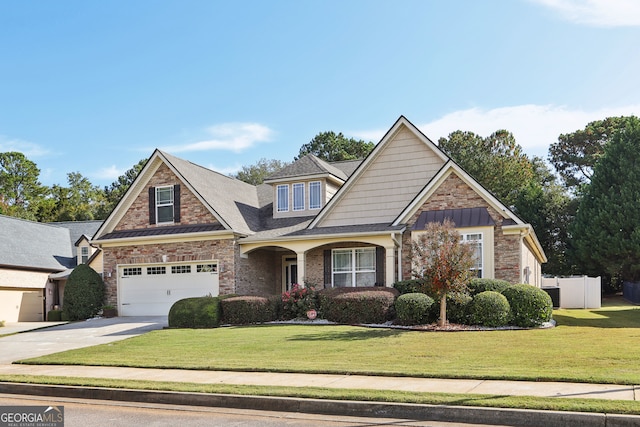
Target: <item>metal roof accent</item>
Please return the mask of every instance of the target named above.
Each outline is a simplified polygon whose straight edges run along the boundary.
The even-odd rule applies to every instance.
[[[441,223],[446,219],[451,220],[456,228],[487,226],[494,226],[495,222],[485,207],[479,207],[475,208],[466,208],[422,211],[411,230],[422,230],[426,229],[427,224],[435,222]]]
[[[224,230],[225,228],[220,223],[215,223],[213,224],[198,224],[178,226],[168,226],[142,229],[122,230],[112,232],[100,237],[100,240],[104,240],[137,237],[155,236],[170,235],[203,232]]]

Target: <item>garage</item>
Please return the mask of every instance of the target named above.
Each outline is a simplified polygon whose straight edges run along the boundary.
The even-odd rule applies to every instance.
[[[0,321],[15,322],[39,322],[44,321],[44,298],[42,289],[0,289]]]
[[[197,261],[197,262],[166,264],[122,265],[118,267],[118,298],[119,304],[118,311],[120,316],[145,316],[168,315],[171,306],[178,300],[190,297],[199,297],[208,295],[217,296],[219,292],[218,262],[214,261]]]

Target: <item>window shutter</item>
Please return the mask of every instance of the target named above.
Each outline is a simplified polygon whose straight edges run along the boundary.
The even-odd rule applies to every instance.
[[[376,281],[375,286],[384,286],[385,278],[385,249],[382,247],[376,247]]]
[[[331,287],[332,282],[331,280],[332,272],[332,254],[331,250],[324,250],[324,288]]]
[[[175,183],[174,188],[174,222],[179,224],[180,220],[180,185]]]
[[[149,187],[149,223],[152,224],[156,224],[156,220],[155,201],[155,187]]]

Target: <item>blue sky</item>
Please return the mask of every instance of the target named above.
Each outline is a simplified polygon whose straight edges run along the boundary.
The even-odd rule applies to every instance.
[[[66,173],[79,171],[97,185],[107,185],[141,159],[149,157],[155,147],[224,173],[231,173],[264,157],[290,161],[317,133],[330,130],[377,142],[400,115],[404,115],[434,141],[457,129],[485,135],[502,128],[513,132],[527,154],[546,157],[549,145],[561,134],[583,128],[588,122],[614,115],[640,114],[640,2],[633,0],[457,0],[440,1],[310,0],[273,1],[141,0],[19,2],[0,0],[0,151],[22,151],[40,167],[42,184],[66,184]]]

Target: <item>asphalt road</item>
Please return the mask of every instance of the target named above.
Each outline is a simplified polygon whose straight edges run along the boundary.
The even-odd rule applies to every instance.
[[[104,426],[117,427],[145,426],[156,427],[173,427],[177,425],[187,427],[237,426],[248,427],[278,427],[282,426],[295,427],[361,427],[372,426],[427,427],[489,427],[488,425],[435,422],[389,419],[377,419],[362,417],[342,417],[296,413],[282,413],[266,411],[255,411],[170,405],[146,404],[93,400],[71,399],[54,399],[28,396],[0,394],[0,413],[5,406],[64,406],[64,427]]]

